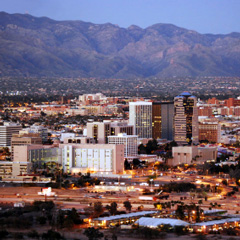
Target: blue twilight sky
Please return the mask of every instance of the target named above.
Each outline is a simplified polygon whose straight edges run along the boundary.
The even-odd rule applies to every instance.
[[[4,11],[10,13],[28,13],[36,17],[45,16],[57,20],[80,20],[95,23],[104,23],[108,22],[119,25],[121,27],[127,27],[133,24],[137,25],[143,28],[150,26],[156,23],[171,23],[178,26],[197,31],[201,33],[221,33],[240,32],[240,0],[0,0],[0,11]]]

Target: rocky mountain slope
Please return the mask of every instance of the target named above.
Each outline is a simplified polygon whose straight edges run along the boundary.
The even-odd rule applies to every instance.
[[[37,18],[27,14],[8,14],[0,11],[0,76],[47,76],[80,77],[117,78],[191,76],[240,76],[240,33],[233,33],[225,35],[202,34],[169,24],[156,24],[145,29],[133,25],[125,29],[109,23],[105,24],[96,24],[79,21],[55,21],[45,17]]]

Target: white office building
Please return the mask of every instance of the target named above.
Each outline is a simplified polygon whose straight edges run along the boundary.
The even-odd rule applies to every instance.
[[[4,122],[4,125],[0,126],[0,147],[12,146],[11,145],[11,139],[13,134],[18,134],[22,127],[21,125],[16,125],[18,124],[8,122]]]
[[[121,133],[116,136],[108,136],[108,143],[111,144],[123,144],[124,146],[124,156],[125,158],[137,156],[138,154],[138,136],[136,135],[128,135],[124,133]]]
[[[60,144],[61,152],[62,156],[62,164],[64,172],[69,172],[76,173],[80,172],[84,173],[89,172],[94,173],[98,173],[98,172],[106,174],[120,174],[123,172],[124,164],[124,145],[104,144]]]
[[[134,126],[134,130],[135,132],[134,134],[138,135],[139,138],[152,138],[152,102],[145,102],[141,101],[139,102],[130,102],[129,105],[129,124]]]

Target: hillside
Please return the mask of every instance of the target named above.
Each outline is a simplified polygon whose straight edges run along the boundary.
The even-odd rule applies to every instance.
[[[184,76],[240,76],[240,33],[234,33],[223,35],[201,34],[194,31],[185,29],[169,24],[156,24],[145,29],[133,25],[127,28],[123,28],[109,23],[105,24],[96,24],[79,21],[55,21],[45,17],[37,18],[27,14],[8,14],[0,11],[0,76],[40,76],[85,77],[114,78],[134,78]]]

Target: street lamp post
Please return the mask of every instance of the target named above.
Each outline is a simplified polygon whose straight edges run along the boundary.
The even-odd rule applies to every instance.
[[[152,192],[153,188],[152,190],[152,185],[153,179],[150,179],[151,191]]]

